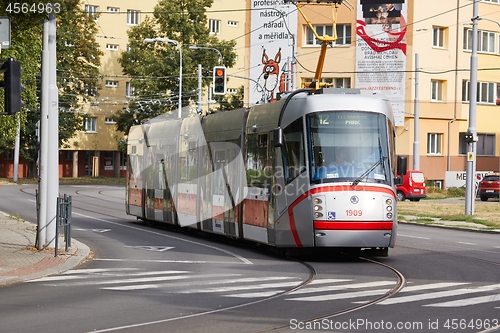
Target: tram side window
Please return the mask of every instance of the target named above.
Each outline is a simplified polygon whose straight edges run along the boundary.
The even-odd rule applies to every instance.
[[[247,169],[246,173],[248,186],[255,187],[267,187],[271,182],[272,175],[270,174],[271,166],[271,162],[268,157],[267,151],[268,151],[268,134],[251,134],[248,134],[247,141]]]
[[[300,175],[306,169],[305,164],[304,147],[303,124],[302,118],[299,118],[284,129],[283,164],[283,170],[286,182],[288,183]]]

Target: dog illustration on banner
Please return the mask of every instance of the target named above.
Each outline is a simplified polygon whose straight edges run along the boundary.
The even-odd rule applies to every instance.
[[[263,52],[262,59],[263,69],[257,81],[258,83],[255,89],[263,95],[262,99],[264,103],[276,101],[275,91],[279,84],[279,88],[278,92],[281,93],[286,90],[285,74],[283,68],[281,75],[279,65],[281,61],[281,49],[280,47],[273,60],[269,58],[264,47]]]

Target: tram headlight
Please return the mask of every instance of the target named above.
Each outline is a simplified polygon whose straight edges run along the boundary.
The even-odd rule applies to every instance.
[[[315,205],[314,208],[315,211],[319,211],[322,210],[322,207],[319,205]]]
[[[386,216],[388,219],[392,219],[393,215],[393,213],[392,212],[388,212],[386,215]]]
[[[313,203],[317,205],[317,204],[321,204],[322,202],[323,201],[319,198],[314,198],[313,201]]]
[[[315,212],[314,215],[315,218],[318,218],[323,217],[323,214],[319,212]]]
[[[386,209],[388,211],[392,211],[393,207],[391,206],[387,206]]]
[[[386,199],[385,203],[388,205],[392,205],[392,199],[388,198],[389,199]]]

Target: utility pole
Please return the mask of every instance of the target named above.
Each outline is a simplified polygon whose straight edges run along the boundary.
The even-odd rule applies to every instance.
[[[198,115],[201,115],[202,113],[202,65],[200,64],[198,64],[198,102],[197,111]]]
[[[42,70],[42,94],[40,130],[41,138],[39,169],[39,201],[38,232],[38,239],[37,248],[42,249],[46,247],[51,246],[55,243],[56,231],[56,209],[57,199],[59,195],[59,162],[58,139],[58,92],[56,82],[56,18],[54,14],[49,14],[49,19],[44,22],[43,29]]]
[[[472,50],[470,64],[469,102],[469,125],[466,137],[467,148],[466,171],[466,187],[465,210],[465,215],[473,215],[476,194],[475,187],[476,159],[476,146],[477,140],[476,117],[477,95],[477,75],[478,65],[477,50],[478,42],[477,38],[478,32],[478,20],[480,19],[478,15],[478,5],[479,1],[473,1],[472,34]]]
[[[419,93],[418,88],[419,80],[418,82],[419,61],[419,57],[418,52],[415,56],[415,88],[414,111],[414,132],[413,155],[413,170],[420,170],[420,158],[419,129]]]

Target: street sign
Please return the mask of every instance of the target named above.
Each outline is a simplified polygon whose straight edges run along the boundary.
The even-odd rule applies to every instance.
[[[1,49],[6,49],[10,48],[11,44],[10,42],[11,40],[10,19],[9,17],[0,17],[0,43]]]

